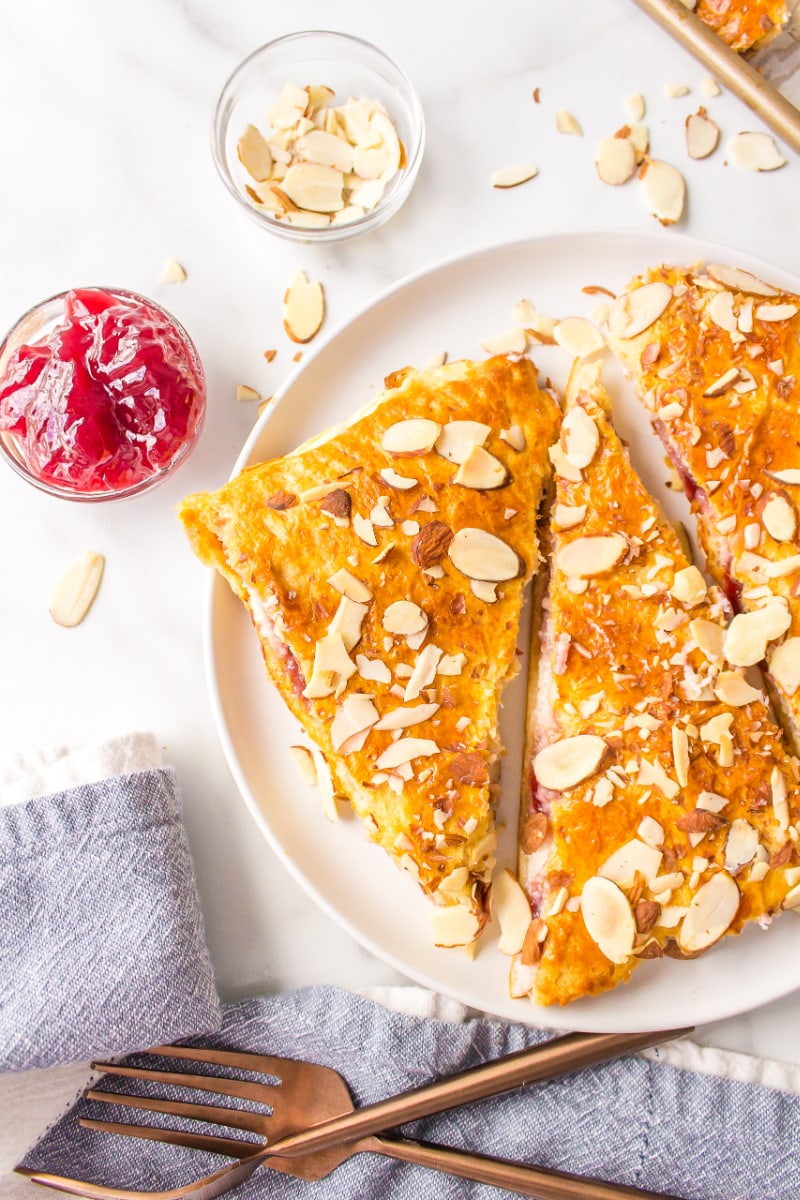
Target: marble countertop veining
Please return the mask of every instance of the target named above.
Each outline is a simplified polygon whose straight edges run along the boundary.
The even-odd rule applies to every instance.
[[[497,242],[571,229],[654,229],[637,187],[609,188],[598,181],[593,164],[595,143],[624,124],[623,97],[641,91],[654,154],[682,167],[690,194],[681,230],[755,254],[800,274],[797,159],[772,175],[749,174],[725,165],[721,150],[708,162],[689,162],[683,144],[684,117],[704,103],[727,136],[760,125],[732,95],[708,99],[699,88],[704,70],[663,34],[629,1],[445,0],[389,6],[354,0],[263,6],[243,0],[142,0],[134,6],[33,0],[0,13],[0,106],[3,134],[0,203],[0,326],[9,327],[20,313],[44,296],[81,283],[108,283],[144,292],[173,310],[195,338],[209,374],[209,412],[200,447],[178,475],[150,495],[118,505],[72,505],[40,495],[4,468],[0,473],[2,572],[0,615],[2,743],[11,748],[99,738],[138,726],[156,730],[183,784],[187,822],[219,985],[227,997],[320,981],[351,988],[401,981],[321,912],[279,864],[239,800],[215,732],[204,676],[202,636],[205,572],[189,553],[172,511],[183,493],[223,482],[254,421],[255,407],[235,402],[236,383],[245,382],[270,396],[291,370],[293,347],[282,330],[280,302],[288,277],[300,266],[324,283],[330,330],[388,284],[432,262]],[[236,63],[259,44],[299,28],[335,28],[376,42],[404,67],[420,93],[427,121],[427,154],[411,199],[394,219],[368,238],[332,247],[299,247],[268,237],[235,208],[216,176],[209,149],[209,126],[216,94]],[[800,1062],[796,995],[751,1014],[705,1027],[700,1038],[714,1044]],[[72,632],[55,627],[47,615],[48,592],[61,567],[90,547],[107,555],[107,574],[91,618]],[[539,166],[539,178],[505,194],[488,186],[493,169],[526,159]],[[157,282],[168,256],[185,264],[188,280],[171,288]],[[555,111],[573,112],[585,131],[583,139],[555,133]],[[663,92],[668,80],[689,84],[690,95],[670,101]],[[269,365],[261,352],[272,345],[280,351]]]

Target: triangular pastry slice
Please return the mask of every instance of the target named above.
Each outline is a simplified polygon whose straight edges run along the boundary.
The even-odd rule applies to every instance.
[[[637,279],[613,305],[608,317],[610,343],[634,376],[639,394],[681,478],[694,511],[709,570],[725,589],[739,615],[726,641],[724,654],[734,667],[767,660],[772,691],[796,748],[800,749],[800,531],[797,520],[800,501],[800,299],[738,268],[711,264],[705,271],[662,266]]]
[[[788,756],[758,685],[722,659],[729,610],[725,600],[687,560],[675,532],[635,474],[627,452],[611,426],[598,364],[574,368],[566,398],[550,536],[551,572],[541,631],[541,653],[531,683],[520,841],[520,879],[534,915],[511,971],[513,995],[527,994],[541,1004],[565,1003],[612,988],[627,979],[644,958],[693,957],[748,922],[800,903],[797,762]]]
[[[420,373],[408,369],[387,378],[387,388],[349,424],[307,443],[291,454],[246,470],[218,491],[191,496],[182,504],[180,516],[198,557],[221,572],[250,611],[273,684],[315,744],[321,784],[330,796],[348,797],[369,833],[438,905],[434,939],[441,945],[469,944],[486,921],[488,887],[495,853],[494,782],[499,753],[498,714],[501,691],[517,670],[517,637],[525,585],[538,566],[536,519],[549,469],[546,449],[556,435],[560,412],[551,394],[540,389],[532,362],[498,357],[479,363],[461,361]]]

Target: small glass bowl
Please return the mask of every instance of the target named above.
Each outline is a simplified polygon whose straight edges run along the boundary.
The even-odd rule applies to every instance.
[[[0,456],[25,480],[49,495],[78,502],[96,502],[116,500],[138,495],[155,487],[188,458],[199,438],[204,423],[206,400],[204,369],[197,350],[187,332],[172,314],[148,297],[124,289],[94,285],[90,287],[69,290],[104,292],[132,305],[140,304],[160,314],[178,337],[200,385],[201,407],[195,428],[190,437],[184,440],[168,462],[150,472],[146,477],[127,487],[97,491],[80,491],[50,479],[41,478],[29,465],[24,454],[23,439],[14,432],[0,430]],[[26,312],[8,332],[0,345],[0,381],[12,355],[23,344],[33,345],[46,339],[65,316],[67,292],[62,292],[39,303]]]
[[[412,190],[423,157],[425,138],[424,114],[414,87],[401,69],[375,46],[359,38],[335,32],[313,31],[286,35],[257,49],[237,67],[222,89],[215,112],[212,130],[212,151],[216,167],[228,191],[259,226],[288,240],[309,243],[329,243],[345,240],[374,230],[397,212]],[[289,225],[256,206],[245,193],[245,184],[252,181],[237,157],[237,142],[249,123],[267,135],[269,131],[268,112],[286,82],[301,85],[326,85],[336,92],[335,105],[342,104],[351,96],[379,101],[386,108],[405,150],[406,164],[389,183],[378,205],[353,222],[310,229]]]

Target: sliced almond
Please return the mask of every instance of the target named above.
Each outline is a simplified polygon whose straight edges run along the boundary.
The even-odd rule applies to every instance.
[[[581,523],[585,518],[587,510],[587,505],[571,506],[560,503],[557,503],[553,511],[553,523],[556,528],[564,530],[572,528]]]
[[[359,603],[366,603],[372,599],[372,593],[366,585],[346,568],[341,568],[326,581],[341,594],[353,601]]]
[[[431,917],[435,944],[438,947],[454,947],[472,944],[480,931],[481,925],[475,912],[465,905],[457,904],[437,909]]]
[[[485,340],[480,343],[482,348],[490,355],[523,355],[527,348],[527,336],[524,329],[516,328]]]
[[[649,133],[646,127],[640,123],[635,123],[628,128],[627,138],[635,148],[637,166],[643,162],[649,151]]]
[[[499,169],[493,172],[491,178],[491,186],[498,189],[506,189],[515,187],[535,177],[538,173],[538,168],[528,163]]]
[[[602,876],[624,887],[631,887],[638,873],[647,883],[657,875],[663,856],[662,851],[634,837],[616,851],[604,863],[599,872]]]
[[[342,172],[330,167],[300,161],[292,163],[287,170],[281,184],[281,189],[298,208],[316,213],[332,213],[344,208],[343,190],[344,180]]]
[[[575,467],[568,461],[559,442],[549,448],[548,455],[557,476],[565,481],[578,483],[582,482],[583,478],[581,470]]]
[[[525,893],[516,878],[506,869],[502,869],[495,876],[492,883],[492,909],[498,920],[501,930],[497,948],[501,954],[512,955],[520,953],[532,918],[530,905]]]
[[[258,129],[250,123],[237,143],[237,154],[240,161],[252,178],[259,182],[268,181],[271,175],[273,163],[272,153],[269,144]]]
[[[741,817],[732,822],[727,837],[725,851],[725,867],[727,871],[734,873],[753,860],[758,849],[759,842],[757,830]]]
[[[698,112],[687,117],[685,127],[687,151],[690,157],[694,159],[702,159],[708,157],[715,149],[719,141],[720,133],[719,127],[708,115],[705,109],[701,107]]]
[[[479,490],[492,490],[503,486],[508,481],[508,472],[503,463],[480,446],[474,446],[460,467],[453,478],[453,483],[468,488]]]
[[[636,934],[636,926],[630,905],[625,895],[617,885],[610,880],[601,876],[593,876],[584,883],[581,895],[581,913],[587,932],[602,954],[613,963],[621,965],[627,962],[631,955]]]
[[[368,605],[351,600],[348,596],[343,595],[333,619],[330,624],[328,632],[340,634],[345,647],[348,653],[357,645],[361,637],[361,627],[368,610]]]
[[[580,470],[586,467],[592,462],[599,446],[600,438],[596,423],[582,406],[574,405],[567,413],[563,420],[560,435],[560,442],[566,458],[571,465]]]
[[[718,699],[732,707],[741,707],[754,702],[763,702],[763,695],[759,690],[748,683],[740,671],[722,672],[718,675],[714,684],[714,694]]]
[[[288,224],[300,228],[322,228],[331,224],[330,215],[326,213],[316,212],[301,210],[287,212],[282,219]]]
[[[776,480],[789,485],[800,485],[800,469],[794,468],[791,468],[779,471],[767,471],[766,473]]]
[[[797,517],[795,508],[786,497],[776,494],[766,497],[761,513],[761,520],[766,530],[775,541],[782,542],[793,540],[797,526]]]
[[[667,226],[679,221],[683,213],[686,189],[683,175],[672,165],[659,160],[649,159],[643,168],[640,176],[647,202],[652,213],[661,224]]]
[[[621,294],[610,308],[607,322],[609,330],[614,336],[623,339],[633,338],[648,328],[663,314],[669,304],[673,294],[672,287],[665,282],[657,281],[640,286],[630,292]]]
[[[688,94],[690,89],[687,85],[677,82],[668,82],[664,88],[665,97],[672,99],[680,98]]]
[[[676,778],[680,787],[686,787],[688,783],[690,763],[688,735],[685,730],[673,724],[671,733],[673,757]]]
[[[501,582],[515,578],[519,575],[522,565],[515,551],[504,541],[482,529],[471,527],[466,527],[457,531],[448,549],[448,555],[456,569],[469,578],[491,582]]]
[[[687,607],[691,608],[703,602],[707,595],[707,587],[704,579],[697,567],[691,565],[676,572],[670,592],[672,596]]]
[[[715,397],[723,394],[730,389],[739,380],[741,373],[740,367],[732,367],[726,371],[706,388],[702,395],[709,397]]]
[[[755,317],[760,320],[768,323],[781,322],[792,318],[798,313],[798,307],[790,303],[781,303],[777,304],[763,304],[758,306],[755,310]]]
[[[348,696],[338,705],[330,730],[331,741],[334,751],[339,752],[361,734],[367,734],[370,728],[376,724],[379,718],[379,714],[371,698],[363,695],[353,694]],[[350,745],[349,752],[360,750],[362,745]]]
[[[54,622],[64,627],[74,627],[81,623],[89,612],[102,580],[105,560],[102,555],[92,552],[86,552],[82,557],[70,565],[58,579],[51,595],[49,610]]]
[[[622,185],[632,177],[636,169],[636,151],[632,143],[628,139],[618,138],[603,138],[598,145],[595,162],[598,174],[601,180],[609,185],[616,186]]]
[[[275,129],[290,129],[302,118],[308,105],[309,95],[307,89],[298,87],[290,82],[286,82],[271,109],[267,114],[271,123]]]
[[[523,429],[518,425],[513,425],[508,429],[501,429],[499,435],[501,440],[508,444],[513,449],[518,452],[524,451],[526,447],[526,439]]]
[[[384,431],[381,441],[381,447],[389,453],[397,456],[408,455],[424,455],[431,450],[439,437],[442,429],[441,425],[435,421],[423,418],[414,418],[394,423]]]
[[[236,397],[238,402],[246,403],[253,402],[259,403],[262,398],[258,391],[246,385],[238,384],[236,391]]]
[[[496,584],[481,580],[472,579],[470,582],[470,588],[473,594],[478,599],[486,603],[495,603],[497,600]]]
[[[298,156],[305,161],[332,168],[343,173],[349,173],[353,168],[353,149],[346,140],[321,130],[313,130],[295,140],[294,148]]]
[[[403,635],[412,635],[422,632],[428,626],[428,617],[418,605],[411,601],[401,600],[393,603],[388,606],[383,614],[382,623],[388,633]]]
[[[376,730],[396,730],[410,727],[430,719],[440,708],[439,703],[426,703],[408,707],[398,707],[389,711],[375,725]]]
[[[765,655],[768,642],[775,640],[788,630],[792,619],[785,605],[772,603],[751,612],[738,614],[734,617],[725,634],[723,646],[724,656],[731,665],[743,667],[753,666],[762,661]]]
[[[710,278],[728,288],[751,295],[772,297],[778,295],[777,289],[764,282],[750,272],[743,269],[723,264],[708,264],[707,271]]]
[[[354,514],[352,520],[353,530],[358,538],[366,544],[373,547],[377,547],[378,543],[372,522],[359,514]]]
[[[788,161],[779,152],[773,138],[766,133],[746,131],[736,134],[728,141],[727,154],[729,161],[738,167],[753,171],[770,171],[782,167]]]
[[[556,560],[557,566],[566,576],[581,577],[589,577],[607,572],[619,563],[628,550],[627,540],[618,534],[578,537],[558,550]]]
[[[624,103],[625,111],[630,120],[634,122],[639,122],[643,120],[645,113],[645,104],[644,97],[640,94],[633,94],[626,97]]]
[[[711,321],[719,327],[730,333],[736,333],[738,327],[737,318],[734,312],[734,299],[731,291],[718,291],[713,293],[706,306],[706,312]]]
[[[169,258],[165,262],[159,277],[159,283],[171,285],[181,283],[186,281],[187,275],[185,268],[178,261],[173,258]]]
[[[712,97],[720,96],[721,90],[719,86],[712,76],[706,75],[701,81],[701,87],[705,95]],[[695,3],[689,3],[687,7],[693,8]]]
[[[301,270],[295,273],[284,296],[283,307],[283,323],[285,331],[294,342],[304,344],[312,340],[322,325],[325,311],[323,289],[319,282],[309,280],[305,272]]]
[[[308,786],[317,787],[317,773],[314,758],[312,753],[307,747],[300,745],[294,745],[289,747],[291,753],[297,766],[299,772],[304,781]]]
[[[553,328],[553,336],[557,344],[576,357],[583,358],[603,349],[606,345],[605,340],[599,330],[587,319],[580,317],[568,317],[558,322]]]
[[[795,636],[787,639],[774,649],[769,660],[769,673],[786,696],[792,697],[800,687],[800,637]]]
[[[607,748],[606,742],[599,735],[581,734],[554,742],[540,751],[533,760],[533,771],[538,783],[550,790],[559,792],[573,787],[596,772],[605,755]]]
[[[378,770],[391,770],[405,763],[421,757],[429,757],[439,753],[439,747],[435,741],[428,739],[409,737],[401,737],[391,744],[379,757],[375,763]]]
[[[436,453],[456,464],[463,464],[475,446],[483,447],[492,429],[489,425],[467,420],[449,421],[443,426],[435,444]]]
[[[731,926],[739,908],[740,894],[735,882],[727,872],[721,871],[712,876],[693,896],[678,935],[679,946],[686,952],[695,953],[706,949],[719,940]]]
[[[379,473],[388,486],[400,490],[409,490],[417,486],[419,481],[415,478],[400,474],[392,468],[383,468]]]
[[[311,679],[302,693],[305,698],[323,698],[333,694],[337,687],[339,679],[347,680],[357,669],[348,654],[341,633],[337,632],[330,632],[317,641]]]
[[[583,131],[580,125],[573,115],[564,110],[558,110],[556,114],[556,127],[558,132],[581,137],[583,136]]]

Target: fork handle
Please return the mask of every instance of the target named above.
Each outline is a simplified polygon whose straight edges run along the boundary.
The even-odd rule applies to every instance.
[[[379,1153],[388,1157],[504,1189],[540,1200],[679,1200],[677,1198],[632,1187],[488,1156],[465,1152],[447,1147],[418,1143],[412,1140],[372,1136],[357,1144],[358,1151]]]

